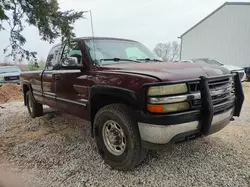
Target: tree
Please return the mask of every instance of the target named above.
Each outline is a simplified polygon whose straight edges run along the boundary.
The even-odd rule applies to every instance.
[[[164,60],[167,61],[175,61],[180,59],[180,44],[176,41],[171,41],[173,42],[162,43],[158,43],[154,49],[154,52],[160,57]]]
[[[41,59],[37,61],[39,62],[35,62],[32,58],[28,63],[28,70],[30,71],[39,70],[43,70],[45,66],[46,62],[45,63],[44,59]]]
[[[31,58],[36,59],[36,51],[29,51],[23,48],[23,47],[26,42],[26,38],[22,34],[26,24],[31,25],[37,27],[42,40],[52,43],[58,38],[60,37],[63,43],[70,44],[71,39],[75,36],[73,29],[73,25],[75,21],[83,17],[83,12],[76,12],[72,10],[65,11],[61,11],[58,4],[57,0],[0,0],[0,31],[6,29],[7,24],[10,28],[10,35],[9,39],[10,43],[4,50],[4,53],[8,52],[8,56],[13,56],[14,60],[16,57],[25,58],[29,61]]]

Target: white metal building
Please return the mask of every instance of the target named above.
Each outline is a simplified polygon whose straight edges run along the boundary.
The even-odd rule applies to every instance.
[[[235,65],[241,67],[250,67],[250,2],[227,2],[213,12],[183,34],[181,36],[181,59],[184,60],[195,58],[213,58],[225,64],[230,65]]]

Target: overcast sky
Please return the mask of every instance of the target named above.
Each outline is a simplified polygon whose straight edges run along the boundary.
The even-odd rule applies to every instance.
[[[164,0],[59,0],[60,6],[63,10],[71,9],[78,10],[92,10],[95,36],[102,36],[117,37],[137,40],[141,42],[151,49],[159,42],[166,42],[176,40],[180,40],[176,38],[179,36],[225,2],[225,0]],[[45,59],[50,48],[53,44],[41,41],[36,28],[31,27],[27,27],[24,32],[27,39],[26,48],[38,52],[38,58],[43,58]],[[91,31],[89,14],[85,14],[86,19],[81,19],[75,23],[75,32],[77,37],[84,36],[91,36]],[[4,60],[3,50],[8,44],[9,33],[1,31],[0,34],[0,62]]]

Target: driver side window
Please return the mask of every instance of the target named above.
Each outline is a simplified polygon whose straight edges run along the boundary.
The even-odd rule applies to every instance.
[[[58,46],[53,47],[49,53],[48,58],[47,56],[46,66],[46,70],[54,70],[58,69],[59,63],[61,52],[61,46],[58,45]]]
[[[83,63],[83,56],[80,48],[78,43],[77,42],[73,42],[72,41],[71,46],[67,45],[65,46],[62,54],[62,58],[61,65],[64,66],[81,66]]]

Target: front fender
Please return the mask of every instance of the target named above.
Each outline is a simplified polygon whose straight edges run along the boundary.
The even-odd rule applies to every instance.
[[[26,94],[28,90],[32,92],[33,100],[34,98],[32,90],[33,92],[33,90],[30,82],[28,81],[23,81],[21,85],[21,87],[23,92],[24,102],[25,107],[27,103],[26,98]]]
[[[135,106],[135,108],[139,107],[139,101],[137,95],[136,97],[136,93],[130,90],[113,86],[105,86],[99,85],[97,86],[93,86],[90,90],[90,100],[97,95],[102,95],[113,96],[119,98],[120,98],[127,101],[134,109]]]
[[[88,112],[90,121],[91,121],[91,131],[92,137],[94,137],[95,131],[94,123],[94,119],[95,113],[93,115],[92,108],[93,106],[94,108],[92,101],[93,101],[95,97],[102,96],[108,96],[108,97],[117,99],[121,99],[121,103],[125,101],[128,105],[130,105],[133,109],[137,110],[140,108],[140,104],[138,95],[133,91],[126,89],[113,86],[109,86],[97,85],[95,86],[94,86],[90,89],[89,98]],[[112,103],[111,101],[110,105]]]

